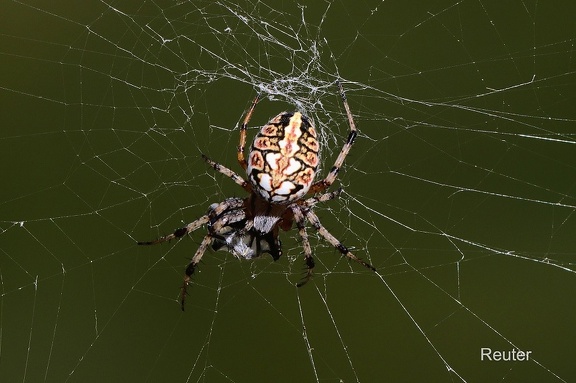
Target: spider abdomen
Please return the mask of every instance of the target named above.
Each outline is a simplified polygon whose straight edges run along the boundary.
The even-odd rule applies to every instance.
[[[319,145],[316,137],[316,133],[308,118],[297,112],[291,113],[285,112],[278,115],[262,128],[253,141],[248,158],[247,174],[254,191],[266,201],[279,204],[286,204],[302,198],[308,191],[313,183],[319,160],[318,155]]]

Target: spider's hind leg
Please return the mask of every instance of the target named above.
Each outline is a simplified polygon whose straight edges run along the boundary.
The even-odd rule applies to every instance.
[[[202,153],[202,157],[212,168],[226,176],[230,178],[245,190],[250,193],[252,190],[250,184],[246,180],[230,169],[212,160],[208,157]]]
[[[243,169],[247,169],[247,162],[244,156],[244,149],[246,142],[246,136],[247,126],[250,120],[255,107],[259,100],[259,95],[257,95],[253,101],[250,108],[246,114],[245,118],[240,128],[239,144],[237,148],[237,158],[240,165]]]
[[[325,191],[328,187],[334,183],[343,164],[345,159],[349,152],[357,136],[358,132],[353,117],[342,85],[339,80],[337,83],[342,101],[347,115],[349,126],[349,131],[348,136],[335,162],[330,171],[324,179],[318,181],[311,186],[309,193],[319,193]]]

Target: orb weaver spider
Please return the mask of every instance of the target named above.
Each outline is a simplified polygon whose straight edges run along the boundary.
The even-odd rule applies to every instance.
[[[244,155],[248,125],[260,96],[254,99],[241,125],[237,157],[239,164],[246,172],[247,180],[228,168],[202,155],[203,159],[213,168],[231,179],[250,194],[245,198],[227,198],[223,202],[212,204],[206,214],[171,234],[152,241],[138,242],[138,245],[152,245],[180,238],[207,224],[207,232],[186,269],[181,291],[181,307],[183,311],[188,286],[195,269],[209,246],[216,250],[227,250],[240,259],[253,259],[267,252],[275,261],[283,254],[279,235],[280,230],[289,231],[295,222],[302,243],[307,271],[305,277],[296,286],[303,286],[311,277],[315,264],[306,228],[306,220],[315,228],[317,232],[344,256],[374,271],[373,266],[357,257],[324,227],[312,209],[316,204],[337,198],[343,189],[324,193],[333,183],[357,135],[357,130],[342,85],[338,80],[339,91],[346,112],[350,128],[348,137],[328,175],[323,179],[313,183],[319,162],[319,144],[315,130],[308,118],[299,112],[284,112],[279,114],[262,127],[252,143],[247,160]],[[308,198],[303,198],[308,194],[314,195]]]

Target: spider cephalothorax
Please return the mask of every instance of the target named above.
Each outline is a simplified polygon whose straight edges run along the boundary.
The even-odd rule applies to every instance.
[[[259,98],[255,98],[240,128],[240,141],[237,152],[238,161],[241,167],[246,170],[247,181],[231,170],[203,156],[204,160],[219,172],[229,177],[246,190],[250,195],[245,198],[229,198],[220,203],[211,205],[207,214],[171,234],[153,241],[137,243],[141,245],[151,245],[179,238],[197,229],[203,225],[207,225],[207,233],[186,269],[181,292],[181,306],[183,311],[186,290],[196,266],[209,246],[216,250],[227,250],[239,258],[252,259],[268,252],[276,261],[282,254],[279,230],[290,231],[295,221],[302,243],[308,272],[298,286],[305,284],[310,278],[315,265],[306,229],[306,222],[310,223],[318,232],[343,255],[373,270],[372,266],[358,258],[322,226],[319,219],[312,209],[315,204],[335,198],[341,193],[341,189],[333,192],[323,193],[335,180],[339,170],[355,139],[357,132],[342,86],[338,83],[341,97],[347,114],[350,130],[348,137],[333,167],[325,178],[313,183],[319,162],[319,145],[314,128],[309,119],[299,112],[279,114],[262,127],[252,143],[247,162],[244,156],[247,126]],[[315,196],[303,198],[308,194]]]

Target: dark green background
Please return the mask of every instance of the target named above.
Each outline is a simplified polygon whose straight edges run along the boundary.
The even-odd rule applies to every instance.
[[[261,2],[162,1],[146,2],[4,2],[0,3],[0,321],[0,381],[5,382],[357,382],[565,382],[576,380],[576,277],[574,259],[576,248],[576,152],[575,139],[576,8],[572,1],[407,1]],[[303,288],[294,287],[302,272],[301,250],[294,232],[283,235],[285,256],[274,264],[270,258],[241,263],[228,254],[207,252],[191,287],[186,313],[179,310],[178,296],[183,270],[202,237],[201,231],[181,241],[148,248],[136,247],[135,242],[163,235],[203,214],[211,203],[244,193],[236,184],[208,169],[200,158],[202,152],[236,170],[237,123],[258,90],[272,96],[261,101],[251,121],[255,128],[280,111],[297,107],[313,118],[322,137],[323,170],[329,169],[349,129],[333,81],[342,78],[360,133],[337,182],[346,188],[342,198],[316,209],[326,228],[378,268],[376,275],[344,260],[324,242],[312,239],[317,261],[315,278]],[[532,350],[531,362],[480,362],[480,348]]]

